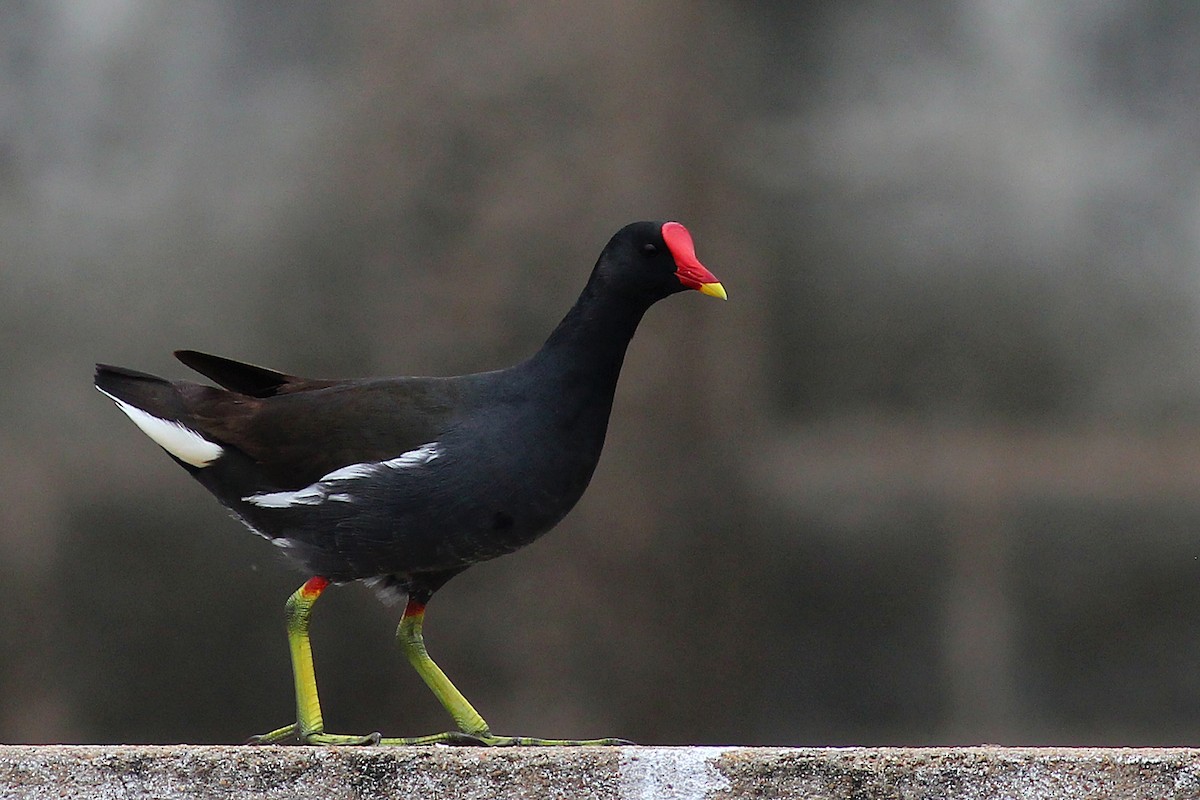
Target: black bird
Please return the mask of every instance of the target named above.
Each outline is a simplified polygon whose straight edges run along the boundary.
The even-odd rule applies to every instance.
[[[251,739],[262,744],[294,738],[312,744],[616,744],[620,739],[569,741],[497,736],[427,654],[421,635],[425,608],[432,595],[450,579],[473,564],[517,550],[553,528],[580,499],[599,460],[624,353],[644,313],[654,302],[688,288],[725,300],[725,289],[696,258],[691,234],[678,222],[637,222],[620,229],[603,250],[580,297],[537,354],[507,369],[461,376],[349,380],[306,379],[194,351],[176,351],[180,361],[225,388],[165,379],[120,367],[97,365],[94,385],[254,532],[268,539],[312,577],[289,598],[286,609],[297,704],[297,722]],[[453,718],[460,730],[420,737],[388,739],[325,733],[307,631],[312,606],[328,585],[358,580],[408,599],[396,636],[408,659]]]

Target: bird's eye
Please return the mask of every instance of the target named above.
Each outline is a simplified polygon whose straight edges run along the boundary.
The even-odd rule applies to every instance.
[[[658,252],[658,248],[655,244],[651,243],[646,243],[642,249],[645,254],[649,255],[653,255]]]

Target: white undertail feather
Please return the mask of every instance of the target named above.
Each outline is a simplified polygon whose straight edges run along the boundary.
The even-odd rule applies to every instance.
[[[354,496],[346,491],[334,491],[346,488],[346,484],[390,470],[411,469],[428,463],[438,457],[442,451],[437,442],[430,442],[394,458],[383,461],[351,464],[332,471],[308,486],[298,490],[252,494],[241,499],[260,508],[285,508],[304,505],[318,505],[327,501],[349,503],[354,501]]]
[[[178,459],[194,467],[201,468],[208,466],[218,459],[224,452],[221,446],[206,439],[200,434],[177,421],[162,419],[121,400],[102,389],[97,389],[115,402],[119,409],[129,417],[137,427],[157,444]]]
[[[362,579],[363,583],[374,591],[381,602],[389,606],[397,606],[407,599],[406,592],[393,580],[386,576],[378,576],[370,578]]]

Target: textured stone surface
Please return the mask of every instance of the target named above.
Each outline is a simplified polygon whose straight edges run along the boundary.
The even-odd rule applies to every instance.
[[[702,798],[813,798],[834,799],[1013,798],[1200,798],[1200,749],[932,748],[673,748],[651,747],[591,748],[347,748],[167,746],[50,746],[0,746],[0,797],[9,800],[56,798],[280,798],[319,797],[333,800],[371,798],[601,798],[649,800],[698,800]]]

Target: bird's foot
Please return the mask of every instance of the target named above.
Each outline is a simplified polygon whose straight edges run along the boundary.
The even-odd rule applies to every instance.
[[[630,741],[617,738],[607,738],[583,740],[550,739],[527,737],[494,735],[489,732],[477,733],[468,733],[460,731],[453,731],[433,735],[413,738],[392,739],[384,738],[379,743],[383,745],[407,745],[446,744],[468,746],[501,747],[520,746],[612,746],[633,745]]]
[[[564,739],[549,739],[526,737],[489,735],[483,738],[483,744],[487,746],[622,746],[629,746],[635,744],[628,740],[617,738],[607,738],[576,740]]]
[[[263,745],[289,742],[326,746],[339,745],[361,746],[372,745],[377,745],[382,741],[382,736],[378,731],[364,736],[356,735],[332,734],[321,731],[313,731],[306,733],[299,732],[299,726],[295,723],[266,733],[250,737],[245,743],[252,745]]]
[[[315,731],[304,734],[298,732],[299,725],[293,724],[248,739],[246,744],[263,745],[289,742],[323,746],[367,746],[371,745],[394,746],[415,746],[439,744],[465,746],[499,747],[520,746],[612,746],[633,745],[630,741],[617,738],[606,738],[583,740],[567,740],[495,735],[489,732],[471,733],[460,731],[450,731],[418,737],[382,737],[378,731],[364,736],[326,733],[322,731]]]

